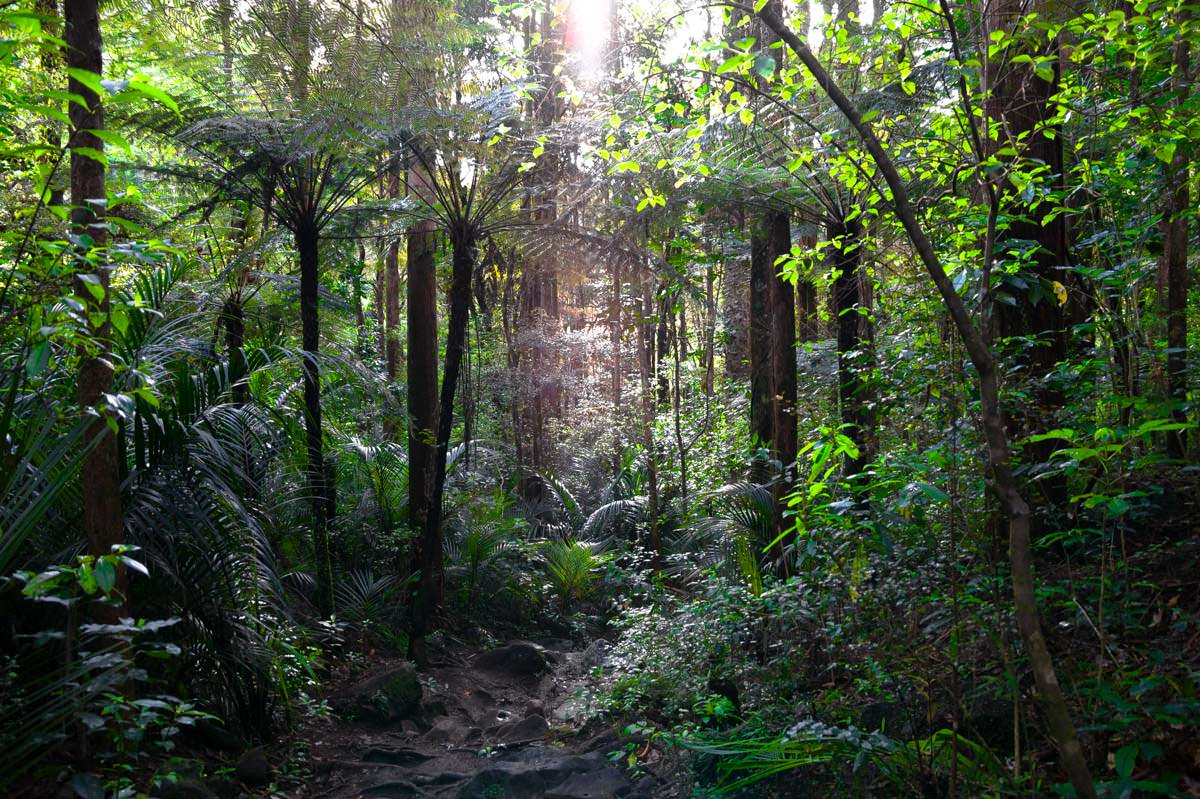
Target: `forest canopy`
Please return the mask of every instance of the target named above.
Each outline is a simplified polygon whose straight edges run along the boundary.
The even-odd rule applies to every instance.
[[[1200,24],[1189,0],[841,2],[818,0],[0,0],[0,791],[24,797],[441,797],[1200,796],[1200,445],[1192,396],[1197,316],[1193,279],[1200,102],[1193,88]]]

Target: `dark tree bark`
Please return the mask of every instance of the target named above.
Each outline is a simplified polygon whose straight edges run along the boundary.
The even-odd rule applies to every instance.
[[[818,313],[818,301],[816,289],[812,281],[802,278],[796,283],[796,293],[797,307],[796,311],[797,333],[797,341],[802,342],[816,342],[820,337],[820,329]],[[815,235],[800,235],[799,240],[800,247],[805,251],[813,251],[818,243]]]
[[[249,402],[250,396],[248,378],[248,369],[245,353],[245,310],[240,291],[234,291],[226,301],[221,312],[225,329],[225,340],[229,361],[231,393],[232,402],[236,405],[242,406]]]
[[[654,433],[654,390],[651,380],[654,352],[654,326],[653,318],[655,307],[652,279],[644,278],[642,291],[641,316],[637,326],[641,384],[642,437],[646,458],[648,505],[648,546],[652,555],[654,569],[660,568],[662,560],[662,552],[659,513],[658,454]]]
[[[873,365],[873,330],[867,277],[862,263],[864,230],[859,219],[849,221],[834,221],[829,224],[827,234],[834,246],[831,251],[834,271],[836,275],[833,287],[833,311],[836,318],[839,384],[838,395],[842,422],[849,426],[848,434],[859,450],[859,457],[846,464],[847,475],[860,475],[876,455],[875,436],[874,394],[869,372]]]
[[[659,285],[660,295],[657,305],[658,311],[655,327],[654,341],[655,341],[653,366],[656,383],[656,403],[658,407],[665,407],[670,401],[671,392],[670,385],[670,374],[667,365],[672,347],[669,323],[672,309],[669,287],[665,282]]]
[[[445,359],[440,396],[438,403],[436,446],[432,500],[421,536],[419,549],[420,581],[414,604],[410,644],[410,654],[416,662],[423,664],[428,661],[423,638],[433,626],[444,597],[443,543],[441,526],[450,439],[453,431],[455,399],[465,357],[471,300],[471,284],[478,252],[476,233],[471,229],[452,231],[452,277],[449,298],[449,312]]]
[[[387,354],[386,309],[387,274],[387,249],[385,244],[383,252],[383,257],[379,260],[375,275],[373,293],[373,316],[376,333],[376,348],[378,357],[386,363]]]
[[[103,214],[106,193],[104,164],[86,155],[72,151],[70,192],[72,207],[71,224],[77,234],[92,239],[83,254],[96,258],[97,275],[76,278],[76,290],[81,302],[104,320],[90,325],[89,333],[98,351],[83,351],[78,373],[78,400],[84,414],[95,415],[104,396],[112,391],[114,375],[111,359],[110,294],[110,270],[103,247],[106,241]],[[89,553],[95,556],[111,555],[112,547],[124,543],[121,477],[122,462],[117,439],[103,416],[95,416],[86,436],[91,449],[82,464],[83,524]],[[103,70],[102,41],[98,0],[65,0],[63,9],[67,67],[101,75]],[[68,77],[68,91],[80,96],[88,106],[73,102],[69,104],[72,145],[103,152],[103,141],[88,130],[104,129],[104,114],[99,96],[73,77]],[[93,607],[98,622],[114,623],[127,611],[124,601],[118,606],[97,604]],[[127,593],[124,569],[119,569],[116,590],[122,598]],[[98,285],[100,297],[94,296],[91,289]]]
[[[759,446],[770,447],[774,439],[774,420],[771,369],[771,328],[768,315],[770,310],[771,284],[774,279],[773,268],[774,257],[771,243],[769,218],[760,218],[753,223],[751,234],[751,262],[749,312],[749,338],[751,405],[751,431]]]
[[[621,474],[624,445],[619,432],[622,428],[623,382],[623,294],[624,278],[622,261],[617,259],[613,267],[613,279],[609,307],[610,337],[612,352],[612,420],[615,442],[613,457],[613,473],[615,478]]]
[[[772,454],[783,466],[783,477],[775,487],[775,535],[784,532],[784,498],[791,488],[793,471],[792,466],[797,458],[798,438],[796,410],[797,400],[796,324],[794,288],[789,281],[778,276],[779,269],[774,260],[791,250],[790,216],[784,212],[770,215],[769,225],[770,250],[772,254],[770,308],[768,315],[770,330],[771,385],[773,420]]]
[[[1166,198],[1162,224],[1164,245],[1160,266],[1161,275],[1160,284],[1165,286],[1165,292],[1160,290],[1160,301],[1167,320],[1167,393],[1172,402],[1172,421],[1187,424],[1186,406],[1188,387],[1187,355],[1188,349],[1187,299],[1189,284],[1188,260],[1189,242],[1189,199],[1190,163],[1185,144],[1178,147],[1166,169],[1165,180]],[[1174,72],[1171,83],[1175,105],[1181,108],[1188,101],[1190,54],[1189,40],[1181,35],[1176,42],[1174,54]],[[1168,456],[1181,459],[1187,455],[1187,430],[1168,431],[1166,441]],[[1191,18],[1187,10],[1181,12],[1181,24]]]
[[[1028,268],[1022,275],[1031,284],[1027,289],[1009,288],[1014,304],[997,304],[995,318],[998,335],[1004,338],[1030,337],[1038,342],[1017,354],[1018,362],[1030,381],[1034,402],[1015,410],[1008,419],[1015,435],[1023,437],[1054,427],[1054,415],[1065,399],[1054,377],[1056,365],[1067,357],[1066,311],[1054,295],[1053,283],[1069,284],[1067,215],[1061,213],[1047,219],[1044,210],[1033,208],[1022,199],[1022,189],[1011,181],[1001,189],[1001,216],[1010,219],[1009,227],[999,245],[999,251],[1024,247],[1017,242],[1033,242],[1036,249],[1027,260]],[[1064,184],[1062,136],[1049,121],[1056,112],[1051,98],[1058,92],[1058,59],[1052,81],[1039,76],[1031,63],[1015,63],[1015,52],[1006,52],[1002,61],[989,62],[989,117],[1000,123],[998,138],[990,143],[995,149],[1010,148],[1024,164],[1041,162],[1050,169],[1050,189],[1061,190]],[[1033,10],[1025,0],[998,0],[987,9],[986,30],[1013,33],[1021,16]],[[1056,477],[1036,482],[1049,506],[1059,506],[1068,500],[1065,478]],[[1049,462],[1058,443],[1050,440],[1028,445],[1027,454],[1033,462]],[[1040,56],[1058,53],[1058,40],[1040,45],[1028,55]]]
[[[703,388],[706,398],[711,398],[715,390],[715,348],[717,313],[715,290],[715,276],[713,266],[706,267],[705,276],[705,297],[704,352],[703,356],[704,368]]]
[[[357,247],[358,261],[353,278],[354,306],[357,340],[359,356],[365,358],[369,348],[369,336],[363,302],[363,275],[367,266],[366,250],[364,242],[360,241]]]
[[[437,392],[438,388],[437,289],[434,255],[435,222],[425,221],[409,228],[407,263],[408,382],[409,522],[414,538],[411,567],[419,572],[424,561],[424,534],[431,516],[434,492],[438,407]]]
[[[58,12],[57,0],[37,0],[36,7],[38,13],[44,16],[42,24],[45,33],[51,36],[58,36],[61,32],[57,23]],[[45,204],[51,207],[62,206],[64,199],[64,188],[65,182],[62,178],[63,173],[60,169],[56,174],[51,176],[49,186],[49,195]],[[62,65],[61,55],[55,48],[44,47],[40,55],[40,61],[42,69],[46,75],[54,75],[59,72]],[[43,139],[50,148],[55,151],[62,147],[62,135],[57,123],[49,122],[43,127]],[[51,152],[39,159],[48,167],[54,167],[58,159],[57,152]]]
[[[778,259],[791,250],[790,214],[785,211],[769,208],[753,222],[751,237],[751,416],[752,430],[763,444],[769,446],[771,457],[780,462],[785,471],[781,481],[774,486],[776,533],[783,531],[782,499],[788,488],[787,469],[796,458],[796,327],[794,289],[790,283],[779,276]],[[768,28],[762,31],[761,48],[775,61],[777,69],[782,63],[782,52],[769,46],[778,40],[778,36]],[[782,7],[780,0],[772,0],[767,4],[778,12]],[[778,558],[782,566],[782,549]]]
[[[1015,616],[1035,680],[1048,727],[1078,798],[1095,799],[1096,791],[1039,621],[1033,572],[1029,506],[1012,471],[1008,434],[1000,399],[999,383],[995,361],[987,337],[974,323],[920,223],[901,176],[868,122],[832,79],[804,42],[792,32],[774,10],[768,7],[757,13],[788,45],[830,99],[857,132],[892,193],[892,206],[952,319],[978,375],[984,433],[997,496],[1009,524],[1010,553]]]
[[[333,588],[331,554],[329,543],[329,525],[335,513],[333,493],[324,457],[319,359],[320,331],[319,316],[319,231],[314,224],[298,226],[294,234],[295,244],[300,260],[301,284],[300,293],[302,332],[304,417],[306,430],[307,476],[312,512],[314,558],[316,567],[317,603],[322,616],[329,617],[333,612]]]

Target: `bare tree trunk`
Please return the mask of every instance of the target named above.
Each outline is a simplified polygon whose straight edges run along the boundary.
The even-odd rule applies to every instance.
[[[869,376],[864,376],[871,368],[873,341],[869,300],[865,287],[866,278],[862,263],[864,229],[859,219],[849,221],[835,221],[828,226],[828,238],[834,245],[832,250],[833,266],[836,276],[833,287],[833,309],[836,320],[839,382],[838,393],[842,422],[849,426],[848,434],[859,450],[859,456],[846,464],[847,475],[860,475],[875,455],[875,423],[873,409],[874,398]]]
[[[1053,378],[1058,363],[1067,357],[1066,315],[1063,307],[1048,288],[1055,282],[1069,284],[1067,215],[1060,213],[1048,219],[1022,201],[1021,187],[1010,181],[1001,192],[1001,214],[1011,219],[1005,237],[1018,243],[1035,242],[1036,250],[1030,256],[1029,289],[1012,291],[1015,303],[995,306],[997,330],[1001,337],[1031,337],[1039,342],[1018,356],[1034,389],[1035,403],[1014,410],[1009,419],[1016,435],[1028,436],[1055,426],[1054,415],[1062,406],[1065,397]],[[1002,62],[989,64],[990,98],[988,112],[993,122],[998,122],[999,138],[988,143],[997,150],[1008,148],[1023,160],[1043,163],[1051,170],[1052,189],[1062,190],[1064,174],[1062,136],[1046,121],[1055,114],[1051,99],[1058,90],[1058,59],[1053,79],[1048,81],[1036,73],[1033,63],[1016,62],[1015,53],[1005,53]],[[1011,33],[1022,16],[1039,5],[1025,0],[996,0],[987,9],[986,29]],[[1068,500],[1065,477],[1057,475],[1036,482],[1049,506],[1060,506]],[[1053,440],[1031,443],[1026,450],[1036,462],[1048,462],[1058,445]],[[1027,56],[1056,55],[1059,43],[1053,41]],[[1039,300],[1034,293],[1038,289],[1044,294]]]
[[[801,342],[816,342],[820,337],[818,310],[818,303],[816,289],[812,281],[802,277],[796,283],[797,315],[797,339]],[[817,242],[816,236],[810,235],[800,235],[799,240],[800,247],[807,252],[815,249]]]
[[[708,265],[705,272],[705,315],[704,338],[704,372],[703,389],[706,397],[711,399],[715,390],[715,340],[717,313],[715,291],[715,278],[713,266]]]
[[[409,516],[410,527],[414,535],[411,568],[419,571],[423,562],[423,533],[431,516],[434,491],[436,449],[438,365],[437,316],[437,288],[434,255],[435,222],[425,221],[408,228],[407,263],[408,382]]]
[[[611,345],[613,353],[612,366],[612,419],[614,435],[613,473],[615,478],[621,474],[624,446],[620,433],[622,426],[623,365],[622,350],[623,328],[623,291],[624,279],[622,262],[618,259],[613,266],[613,283],[609,309]]]
[[[798,449],[796,331],[794,288],[790,282],[778,276],[779,267],[775,265],[776,259],[791,251],[790,216],[786,213],[773,213],[769,218],[769,233],[771,258],[770,307],[769,311],[772,407],[773,415],[772,456],[780,462],[782,469],[781,479],[774,486],[774,529],[776,536],[782,535],[785,526],[784,500],[793,485],[794,469]],[[777,558],[781,576],[786,576],[786,565],[781,546]]]
[[[1038,617],[1032,562],[1029,509],[1011,469],[1010,447],[999,396],[999,385],[993,356],[985,335],[976,327],[922,227],[909,198],[906,185],[870,125],[831,78],[818,59],[769,6],[758,12],[763,21],[786,42],[846,119],[855,128],[892,193],[893,208],[938,291],[958,331],[979,377],[982,416],[989,461],[997,494],[1009,525],[1010,550],[1015,615],[1034,676],[1049,731],[1056,743],[1064,767],[1079,799],[1095,799],[1096,792]]]
[[[433,626],[444,597],[444,549],[441,526],[449,444],[453,429],[455,399],[466,351],[471,298],[471,284],[477,253],[477,244],[472,230],[451,231],[453,252],[446,351],[439,404],[432,501],[420,542],[420,579],[413,610],[414,623],[410,632],[410,657],[423,666],[427,661],[423,638]]]
[[[658,311],[655,329],[655,343],[653,367],[656,380],[656,405],[661,408],[667,406],[670,401],[670,374],[666,366],[672,347],[670,339],[671,331],[669,326],[671,311],[670,286],[663,280],[659,285]]]
[[[74,149],[71,156],[71,180],[72,226],[81,240],[81,255],[96,260],[96,275],[79,275],[74,283],[80,302],[104,319],[90,324],[88,333],[100,350],[82,353],[78,376],[78,401],[85,415],[95,415],[105,395],[112,391],[114,374],[111,358],[110,293],[110,271],[105,254],[106,231],[102,224],[105,195],[105,166],[99,161]],[[90,555],[110,555],[113,547],[124,542],[121,478],[122,461],[117,439],[102,414],[92,421],[86,438],[91,448],[82,465],[83,525]],[[67,67],[102,75],[103,61],[98,0],[64,0],[64,17]],[[103,141],[90,131],[104,129],[104,113],[99,96],[74,77],[68,77],[68,91],[81,97],[88,106],[69,102],[72,146],[103,152]],[[125,571],[119,568],[116,589],[123,602],[118,606],[96,603],[93,610],[98,622],[114,623],[127,612]]]
[[[51,150],[39,159],[48,168],[53,168],[58,160],[58,151],[62,146],[62,135],[57,123],[50,121],[43,127],[43,140]],[[51,36],[58,36],[61,32],[57,23],[57,0],[37,0],[36,7],[38,13],[44,16],[42,23],[44,32]],[[57,49],[50,47],[45,47],[41,49],[40,62],[43,72],[50,76],[59,73],[62,65],[61,55]],[[64,199],[64,183],[61,170],[49,178],[49,195],[46,202],[47,207],[62,206]]]
[[[298,227],[295,233],[295,243],[300,261],[301,283],[300,295],[302,330],[304,414],[306,430],[307,473],[312,511],[314,557],[316,566],[317,602],[322,616],[328,618],[334,611],[333,600],[332,569],[328,527],[334,515],[332,488],[324,459],[319,365],[318,360],[320,339],[319,316],[319,236],[315,224]]]
[[[637,324],[641,382],[642,434],[647,463],[648,519],[649,548],[652,554],[654,569],[661,567],[662,552],[659,521],[659,494],[657,474],[658,462],[657,446],[654,435],[654,395],[651,380],[653,366],[654,344],[652,322],[655,307],[651,280],[647,278],[643,282],[642,317]]]
[[[359,240],[357,247],[358,259],[353,281],[354,303],[354,308],[356,327],[357,351],[360,357],[365,357],[368,349],[368,333],[365,312],[363,306],[363,276],[367,264],[365,244]]]
[[[774,439],[773,389],[771,375],[771,327],[769,319],[774,256],[771,244],[769,217],[754,220],[751,235],[751,265],[749,319],[750,335],[751,431],[760,447],[770,447]]]
[[[1162,224],[1164,245],[1160,268],[1166,296],[1160,298],[1167,321],[1167,393],[1172,402],[1172,420],[1183,425],[1187,423],[1186,407],[1188,386],[1187,298],[1189,282],[1188,263],[1189,237],[1189,157],[1185,144],[1176,149],[1165,175],[1166,200]],[[1180,36],[1176,42],[1174,56],[1174,72],[1171,83],[1175,105],[1181,109],[1188,100],[1190,52],[1188,37]],[[1168,456],[1183,459],[1187,450],[1187,430],[1168,431],[1166,441]],[[1183,9],[1180,21],[1182,25],[1190,18],[1191,13]]]
[[[679,466],[681,499],[686,505],[689,493],[688,484],[688,448],[684,441],[682,418],[682,382],[681,367],[686,349],[686,331],[682,328],[686,319],[686,308],[682,308],[679,317],[679,326],[674,331],[673,339],[674,343],[673,360],[672,405],[675,439]]]
[[[377,337],[377,356],[386,363],[387,352],[386,313],[387,269],[387,252],[385,247],[382,258],[378,263],[374,283],[373,299],[375,328]]]

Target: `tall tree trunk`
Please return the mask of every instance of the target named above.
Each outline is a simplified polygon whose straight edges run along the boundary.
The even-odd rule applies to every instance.
[[[1160,267],[1166,296],[1160,298],[1167,321],[1167,393],[1172,402],[1172,421],[1187,424],[1186,406],[1188,387],[1187,299],[1189,284],[1188,260],[1189,240],[1189,197],[1190,165],[1185,143],[1178,147],[1166,169],[1165,181],[1166,199],[1162,224],[1164,244]],[[1180,35],[1176,41],[1174,55],[1174,72],[1171,83],[1175,106],[1181,110],[1188,100],[1190,53],[1188,37]],[[1187,436],[1185,429],[1167,432],[1167,452],[1170,457],[1182,459],[1186,456]],[[1180,23],[1185,25],[1192,15],[1184,9],[1180,14]]]
[[[357,352],[360,358],[365,358],[369,348],[369,336],[363,302],[363,275],[367,267],[366,250],[364,242],[359,241],[357,247],[358,262],[353,278],[354,309],[356,326]]]
[[[59,150],[62,146],[62,138],[58,123],[51,121],[43,127],[43,139],[51,150],[40,159],[48,169],[58,166]],[[38,13],[45,17],[42,23],[44,32],[51,36],[59,36],[57,0],[37,0],[36,7]],[[52,207],[62,206],[64,199],[64,182],[62,170],[58,170],[55,174],[49,176],[49,194],[45,205]],[[43,72],[47,75],[56,75],[62,66],[61,55],[54,47],[44,47],[41,52],[40,61]]]
[[[452,231],[452,277],[449,298],[449,312],[445,359],[439,403],[432,503],[421,534],[419,587],[414,607],[414,624],[411,631],[410,654],[419,664],[427,662],[423,638],[433,626],[444,595],[442,508],[446,482],[449,444],[453,429],[455,399],[465,357],[471,299],[471,283],[478,251],[474,230],[467,229]]]
[[[704,369],[703,388],[706,398],[711,398],[715,390],[715,346],[717,314],[715,291],[715,278],[713,265],[707,265],[705,272],[705,320],[704,329]]]
[[[437,391],[438,384],[437,289],[434,255],[435,222],[424,221],[409,228],[407,250],[408,417],[409,481],[409,524],[414,537],[411,568],[420,571],[423,561],[423,536],[431,516],[434,491],[438,410]]]
[[[685,506],[689,497],[688,478],[688,448],[684,441],[682,416],[683,408],[681,369],[686,349],[686,331],[683,327],[686,319],[686,307],[683,307],[678,318],[678,323],[673,332],[672,338],[674,345],[672,364],[673,368],[672,383],[672,408],[675,438],[679,466],[680,488],[681,499]]]
[[[300,293],[302,332],[304,418],[306,430],[307,476],[313,515],[313,543],[316,574],[318,608],[324,617],[330,617],[334,611],[331,555],[329,543],[329,526],[334,514],[331,507],[332,491],[324,458],[319,363],[320,328],[319,323],[319,232],[314,224],[298,227],[295,233],[295,243],[300,260],[301,284]]]
[[[773,268],[774,257],[770,233],[769,214],[754,221],[751,233],[751,262],[749,316],[750,339],[751,431],[760,447],[770,447],[774,439],[774,417],[771,372],[771,327],[768,315],[770,311],[771,284],[774,279]]]
[[[225,303],[222,312],[222,316],[225,328],[226,349],[228,353],[230,374],[231,396],[232,402],[239,407],[245,405],[250,399],[248,376],[248,367],[245,355],[245,310],[240,290],[232,293]]]
[[[1031,241],[1037,249],[1028,257],[1025,279],[1031,284],[1028,290],[1013,290],[1015,303],[996,306],[997,333],[1004,338],[1030,337],[1038,343],[1017,356],[1033,387],[1035,402],[1015,411],[1009,418],[1015,434],[1024,437],[1056,426],[1054,416],[1065,400],[1054,376],[1057,364],[1067,357],[1066,315],[1052,288],[1054,283],[1069,284],[1067,214],[1045,215],[1045,210],[1034,208],[1022,199],[1023,187],[1011,182],[1002,188],[1001,215],[1011,220],[1004,236],[1014,244],[997,251],[1023,247]],[[1063,138],[1049,121],[1057,113],[1051,98],[1058,92],[1058,58],[1054,63],[1054,77],[1049,81],[1038,75],[1032,62],[1017,62],[1017,52],[1008,51],[999,59],[988,62],[989,117],[998,124],[999,138],[989,144],[997,151],[1007,148],[1019,156],[1018,165],[1027,169],[1030,163],[1046,165],[1051,173],[1049,189],[1060,191],[1064,188]],[[1039,7],[1024,0],[998,0],[989,6],[986,21],[988,31],[1014,32],[1022,16]],[[1060,506],[1068,500],[1065,477],[1056,476],[1035,482],[1050,506]],[[1048,462],[1058,444],[1052,440],[1030,444],[1026,450],[1035,462]],[[1054,40],[1024,55],[1037,57],[1058,54],[1059,43]],[[1028,51],[1023,44],[1013,46]]]
[[[614,436],[613,471],[614,477],[619,477],[622,467],[624,444],[620,434],[622,427],[621,413],[623,402],[623,359],[622,355],[623,323],[623,292],[624,278],[622,261],[618,258],[613,267],[613,282],[609,308],[612,357],[612,427]]]
[[[375,324],[377,349],[376,355],[386,364],[387,353],[386,308],[387,276],[387,250],[385,245],[383,256],[378,262],[374,281],[373,300],[374,312],[373,316]]]
[[[892,193],[893,208],[951,316],[979,378],[982,417],[988,456],[998,498],[1009,524],[1010,553],[1015,616],[1034,676],[1049,731],[1057,746],[1065,770],[1079,799],[1095,799],[1096,791],[1038,617],[1032,559],[1029,508],[1012,471],[1008,434],[1000,401],[999,382],[994,358],[985,334],[976,327],[918,219],[901,176],[869,124],[833,80],[805,43],[788,28],[778,13],[768,7],[757,13],[786,43],[857,132]]]
[[[859,456],[846,464],[847,475],[860,475],[875,455],[874,395],[869,373],[872,366],[873,336],[867,280],[862,262],[864,229],[859,218],[849,221],[839,220],[830,222],[827,232],[829,240],[835,244],[831,250],[835,275],[832,306],[836,321],[838,362],[838,395],[842,422],[849,426],[848,434],[859,450]]]
[[[791,250],[791,233],[790,216],[786,213],[774,213],[769,218],[770,250],[772,254],[770,308],[769,315],[773,425],[772,456],[780,462],[783,470],[781,480],[774,485],[774,530],[777,537],[783,533],[785,524],[784,515],[785,497],[791,490],[798,447],[797,400],[796,322],[794,289],[790,282],[778,276],[779,269],[774,260]],[[777,558],[782,575],[786,575],[786,564],[781,550]]]
[[[796,311],[797,331],[797,341],[802,342],[816,342],[820,337],[820,328],[818,314],[818,300],[815,286],[811,280],[802,277],[797,281],[796,288],[797,307]],[[799,244],[801,249],[806,252],[811,252],[815,250],[817,243],[816,236],[809,234],[802,234],[799,238]]]
[[[91,238],[90,245],[82,243],[83,254],[96,263],[96,275],[80,275],[76,280],[76,292],[93,320],[88,332],[99,351],[82,353],[78,377],[78,400],[84,414],[96,415],[86,437],[92,448],[83,461],[81,474],[84,530],[90,555],[99,556],[111,554],[112,548],[125,542],[120,478],[122,466],[117,438],[98,407],[113,387],[114,373],[111,361],[110,290],[110,269],[104,248],[107,234],[102,221],[106,193],[104,164],[76,150],[71,154],[71,223],[78,236]],[[99,8],[97,0],[64,0],[64,17],[67,67],[102,76],[103,64]],[[103,152],[103,140],[88,131],[104,129],[104,115],[99,96],[74,77],[68,77],[68,91],[81,97],[87,105],[68,103],[73,146]],[[126,578],[121,568],[116,588],[123,600],[119,606],[96,604],[93,609],[99,622],[114,623],[125,613]]]
[[[638,325],[638,337],[641,385],[642,435],[646,458],[648,503],[648,545],[652,555],[654,568],[661,568],[662,555],[659,510],[659,491],[657,475],[658,461],[657,446],[654,435],[654,391],[651,380],[655,342],[654,337],[653,318],[655,306],[652,280],[646,278],[643,283],[642,312]]]
[[[671,341],[670,318],[673,313],[669,286],[664,282],[659,285],[658,311],[655,328],[654,373],[656,380],[656,405],[661,408],[667,406],[670,401],[670,374],[667,364],[672,346]]]

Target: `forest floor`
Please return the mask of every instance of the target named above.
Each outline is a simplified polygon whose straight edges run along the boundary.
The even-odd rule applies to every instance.
[[[537,642],[517,641],[483,652],[458,644],[440,646],[428,671],[415,672],[407,662],[396,659],[374,661],[368,671],[343,677],[326,699],[333,711],[306,724],[288,745],[290,764],[275,782],[282,790],[274,796],[341,799],[396,799],[412,797],[454,797],[458,799],[590,799],[663,797],[671,794],[659,773],[668,770],[668,760],[643,738],[624,736],[620,729],[592,720],[587,698],[597,687],[597,675],[604,664],[607,643],[600,639],[581,651],[567,640],[547,639]],[[632,774],[625,766],[631,752],[637,754],[638,771]]]

